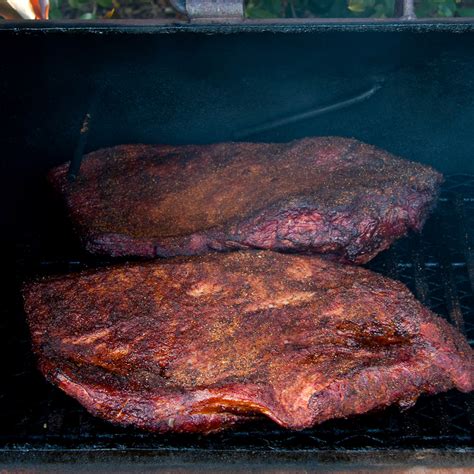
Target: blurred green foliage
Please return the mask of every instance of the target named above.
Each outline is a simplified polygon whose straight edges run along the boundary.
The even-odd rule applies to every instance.
[[[116,0],[50,0],[50,19],[58,19],[67,17],[72,18],[89,20],[92,19],[112,17],[116,9],[120,6]]]
[[[246,17],[251,18],[307,17],[335,18],[388,18],[394,16],[394,6],[395,0],[246,0]],[[51,19],[64,18],[76,18],[87,19],[119,17],[140,17],[140,10],[146,2],[153,4],[154,0],[127,0],[127,15],[122,15],[122,6],[119,0],[50,0],[51,4],[50,15]],[[474,16],[474,0],[415,0],[416,13],[418,17],[453,17]],[[137,15],[134,15],[134,7],[135,3]]]
[[[265,0],[247,0],[246,16],[250,18],[305,17],[340,18],[388,18],[394,16],[394,0]],[[434,17],[474,16],[474,0],[415,0],[416,15],[421,18]]]
[[[266,0],[247,0],[246,16],[250,18],[304,17],[343,18],[368,18],[388,18],[394,16],[394,0]],[[414,0],[417,17],[437,17],[474,16],[474,0]]]
[[[418,17],[459,17],[474,16],[474,3],[460,0],[421,0],[416,5],[416,13]]]
[[[349,17],[378,17],[380,18],[393,16],[394,8],[394,0],[286,0],[249,0],[246,5],[246,15],[250,18],[304,17],[342,18]]]

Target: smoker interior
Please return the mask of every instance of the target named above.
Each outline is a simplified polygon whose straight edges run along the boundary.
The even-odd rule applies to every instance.
[[[4,293],[0,322],[0,452],[87,450],[150,450],[167,454],[181,450],[210,453],[237,450],[272,453],[372,450],[438,449],[465,452],[470,449],[473,420],[472,396],[455,392],[421,398],[413,408],[402,412],[397,407],[345,420],[334,420],[301,432],[288,432],[265,420],[241,426],[232,431],[207,436],[150,434],[129,428],[119,428],[90,416],[80,405],[46,382],[35,368],[20,295],[21,282],[39,275],[68,272],[112,263],[83,253],[59,203],[44,179],[49,168],[90,150],[121,143],[205,143],[228,140],[285,141],[311,135],[353,136],[410,159],[433,165],[447,176],[439,203],[422,233],[402,239],[368,265],[371,269],[405,282],[423,303],[448,320],[474,342],[474,172],[472,131],[474,120],[474,33],[466,24],[462,28],[345,26],[313,26],[302,28],[244,28],[236,26],[208,28],[177,26],[172,30],[158,26],[145,31],[115,27],[63,29],[1,29],[0,115],[2,223]],[[80,133],[86,114],[90,115],[88,134]]]

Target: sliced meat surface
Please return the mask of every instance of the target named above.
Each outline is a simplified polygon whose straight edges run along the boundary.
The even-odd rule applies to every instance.
[[[421,393],[433,394],[455,388],[467,392],[473,389],[473,352],[462,335],[442,319],[423,307],[403,285],[362,268],[337,264],[317,257],[257,251],[246,251],[195,257],[184,257],[78,273],[27,284],[24,289],[25,305],[39,367],[47,379],[78,400],[92,413],[112,422],[156,431],[209,432],[226,428],[255,416],[266,416],[286,428],[299,430],[330,419],[360,414],[392,404],[410,407]]]
[[[94,253],[116,256],[132,255],[148,257],[204,254],[209,252],[251,248],[266,249],[288,252],[320,253],[345,262],[365,263],[411,229],[420,230],[435,201],[442,176],[430,167],[400,159],[382,150],[352,139],[336,137],[302,139],[288,143],[225,143],[199,146],[127,145],[97,151],[85,156],[77,181],[70,183],[67,178],[67,163],[50,172],[51,181],[64,197],[71,217],[87,249]]]

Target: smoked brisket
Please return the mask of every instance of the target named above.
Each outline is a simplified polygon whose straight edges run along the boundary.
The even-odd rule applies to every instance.
[[[69,182],[67,178],[68,163],[53,170],[50,175],[51,182],[63,194],[71,217],[87,249],[94,253],[116,256],[132,255],[148,257],[204,254],[208,252],[252,248],[291,252],[320,253],[344,262],[365,263],[411,229],[420,230],[437,197],[441,176],[430,167],[398,158],[382,150],[355,140],[337,137],[303,139],[287,143],[225,143],[209,145],[169,146],[126,145],[97,151],[85,156],[77,181]]]
[[[405,407],[412,405],[421,393],[433,394],[455,388],[467,392],[473,389],[473,352],[462,335],[442,319],[423,307],[402,284],[361,268],[333,263],[321,258],[256,251],[246,251],[130,264],[46,279],[25,285],[24,295],[34,349],[42,372],[46,378],[83,404],[90,412],[112,422],[162,432],[211,432],[262,415],[289,429],[303,429],[332,418],[346,417],[395,404]]]

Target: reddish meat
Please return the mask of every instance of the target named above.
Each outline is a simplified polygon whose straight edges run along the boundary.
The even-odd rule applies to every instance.
[[[121,266],[50,279],[27,285],[24,292],[34,348],[40,367],[46,378],[77,399],[92,413],[113,422],[158,431],[205,432],[222,429],[257,415],[264,415],[289,429],[302,429],[329,419],[359,414],[395,403],[405,407],[414,403],[420,393],[438,393],[455,387],[466,392],[473,389],[473,353],[463,336],[416,301],[404,285],[361,268],[339,265],[316,257],[245,251]]]
[[[282,144],[244,143],[229,143],[201,146],[156,146],[130,145],[101,150],[86,156],[77,182],[69,183],[66,177],[68,163],[52,171],[50,179],[65,197],[70,214],[87,248],[92,252],[113,255],[165,256],[203,254],[215,249],[221,251],[246,248],[257,248],[284,251],[327,254],[342,261],[365,263],[410,229],[420,230],[437,196],[441,175],[429,167],[399,159],[384,151],[351,139],[334,138],[310,138]]]

